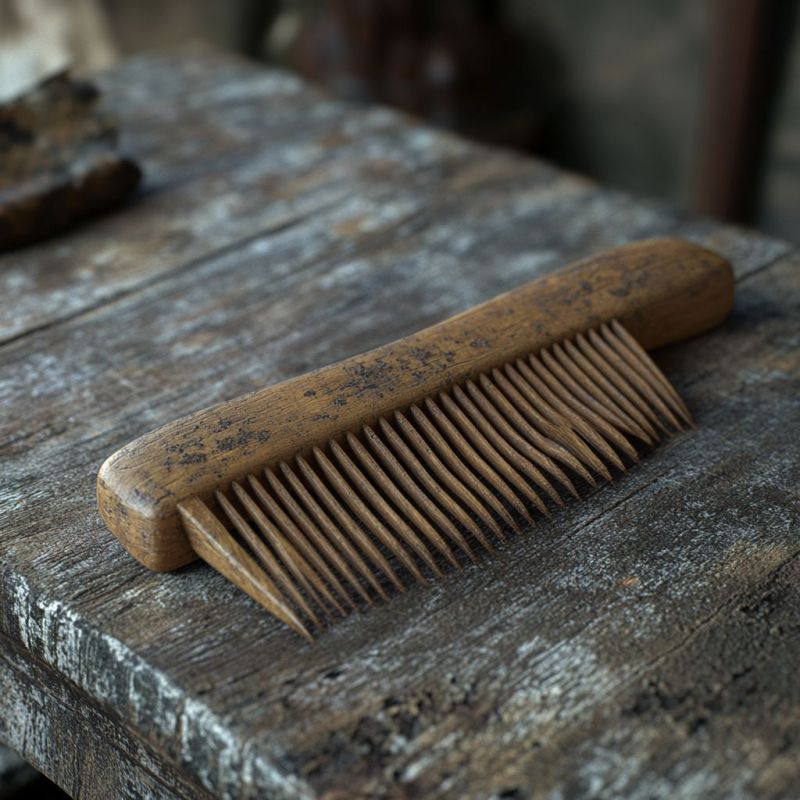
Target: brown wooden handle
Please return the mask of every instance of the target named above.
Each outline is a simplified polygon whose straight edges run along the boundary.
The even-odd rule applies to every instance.
[[[168,424],[123,447],[104,462],[97,479],[98,506],[105,523],[134,557],[153,570],[175,569],[196,558],[179,519],[177,503],[193,495],[209,502],[215,489],[330,440],[479,373],[616,318],[649,350],[697,334],[721,323],[732,307],[734,281],[730,264],[716,253],[682,240],[661,239],[633,243],[593,256],[557,273],[533,281],[420,332],[324,368],[208,408]],[[237,431],[237,443],[231,448],[230,430]]]

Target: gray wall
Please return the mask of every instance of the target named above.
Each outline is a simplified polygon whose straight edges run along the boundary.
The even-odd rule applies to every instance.
[[[758,226],[778,236],[796,242],[800,241],[800,13],[794,23],[792,48],[780,99],[776,111],[765,171],[760,215],[757,221]]]
[[[697,136],[704,75],[707,26],[706,4],[697,0],[545,0],[509,0],[509,9],[518,28],[531,43],[543,37],[555,50],[559,127],[564,133],[557,152],[562,160],[610,185],[688,205],[693,191],[694,151]]]

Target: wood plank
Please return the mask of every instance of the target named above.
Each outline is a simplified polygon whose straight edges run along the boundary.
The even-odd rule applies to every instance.
[[[287,73],[268,73],[237,61],[156,59],[130,63],[99,81],[106,94],[106,105],[119,117],[125,147],[146,170],[142,191],[123,213],[112,214],[59,239],[57,246],[39,245],[0,256],[0,295],[17,301],[0,308],[0,342],[75,314],[265,231],[286,225],[360,191],[359,174],[345,168],[361,148],[361,135],[373,135],[376,151],[397,149],[403,156],[392,161],[394,169],[417,168],[448,150],[456,157],[465,145],[450,136],[423,153],[417,130],[391,112],[378,110],[352,115],[347,104],[326,99]]]
[[[352,223],[354,230],[369,226],[368,219],[393,215],[392,209],[425,197],[426,188],[452,173],[452,191],[482,183],[482,191],[493,191],[502,214],[502,201],[524,206],[533,190],[556,179],[556,172],[546,164],[488,150],[446,134],[427,132],[402,115],[385,109],[360,110],[326,97],[287,73],[269,72],[246,63],[202,54],[196,57],[135,59],[99,79],[109,109],[119,118],[125,146],[146,170],[142,192],[122,212],[97,220],[50,245],[35,246],[0,256],[0,296],[15,299],[0,306],[0,343],[62,319],[68,319],[202,261],[288,225],[299,225],[309,214],[320,218],[343,202],[360,200],[363,207]],[[596,199],[585,208],[584,225],[604,239],[594,205],[609,214],[614,196],[618,213],[628,218],[627,238],[680,229],[693,238],[711,237],[723,253],[744,247],[771,261],[787,248],[773,240],[687,221],[665,206],[601,192],[585,181],[577,182]],[[573,231],[581,231],[580,221],[565,220]],[[555,201],[552,214],[565,208]]]
[[[209,794],[196,784],[190,782],[176,769],[169,767],[121,723],[96,707],[87,696],[44,665],[31,660],[29,654],[21,653],[11,641],[0,635],[0,691],[3,697],[3,713],[0,717],[0,739],[21,744],[21,753],[31,762],[72,796],[102,800],[112,797],[209,798]]]
[[[339,179],[359,192],[260,231],[246,222],[219,252],[198,233],[192,261],[182,252],[164,273],[145,265],[140,281],[125,267],[88,301],[56,314],[53,296],[75,297],[69,270],[56,269],[41,308],[0,351],[1,447],[0,632],[6,639],[0,670],[0,739],[4,737],[78,794],[90,795],[77,760],[66,759],[59,775],[45,740],[28,736],[27,715],[57,722],[66,752],[80,752],[93,728],[107,733],[123,766],[89,765],[121,796],[191,795],[196,785],[218,797],[445,796],[672,796],[790,796],[798,778],[800,707],[790,665],[797,661],[798,451],[800,425],[799,257],[783,244],[612,193],[539,164],[466,146],[456,156],[432,134],[407,130],[385,165],[383,143],[370,155],[371,133],[361,130],[329,175],[332,199]],[[664,444],[635,470],[514,541],[494,558],[341,623],[309,648],[208,568],[197,565],[172,574],[152,575],[125,556],[95,514],[94,475],[105,455],[135,435],[182,413],[401,336],[586,253],[628,239],[672,231],[730,253],[740,277],[736,309],[729,323],[710,335],[657,354],[697,417],[698,429]],[[186,154],[171,162],[169,140],[151,139],[173,186],[204,186]],[[163,97],[177,101],[194,78],[166,77]],[[94,254],[102,240],[89,228],[75,234],[76,247]],[[154,68],[138,105],[144,126],[158,78]],[[245,145],[240,163],[216,167],[247,180],[251,156]],[[213,92],[223,106],[236,85],[222,74]],[[5,313],[28,295],[19,285],[0,302]],[[30,698],[25,675],[48,693]],[[309,182],[308,201],[326,179]],[[138,224],[162,226],[161,213]],[[69,730],[81,746],[69,750]]]
[[[72,410],[73,443],[43,443],[34,454],[21,455],[4,499],[20,509],[3,543],[13,574],[4,581],[4,630],[138,728],[169,757],[177,758],[173,719],[184,698],[203,697],[203,706],[180,723],[199,753],[196,777],[217,791],[239,785],[229,741],[209,735],[208,720],[222,718],[261,755],[284,766],[284,777],[303,773],[320,791],[357,773],[365,791],[390,779],[393,769],[414,786],[446,785],[453,736],[465,758],[480,751],[497,766],[496,780],[521,780],[517,766],[539,773],[526,756],[529,728],[542,738],[563,737],[589,713],[599,714],[598,698],[638,688],[649,667],[707,618],[724,617],[731,600],[759,590],[796,545],[797,503],[789,470],[796,470],[797,441],[785,432],[797,429],[797,344],[794,326],[797,262],[789,259],[743,283],[735,318],[723,330],[661,355],[698,418],[699,432],[667,444],[623,481],[574,506],[535,536],[516,541],[506,554],[432,589],[417,591],[335,628],[309,651],[206,569],[194,567],[173,575],[149,575],[123,556],[94,516],[89,488],[96,467],[118,430],[87,436],[75,405],[103,399],[102,376],[91,380],[84,367],[73,387],[64,386],[64,408]],[[384,752],[395,735],[391,697],[414,707],[407,740],[396,755]],[[75,324],[75,336],[99,342],[127,322],[114,307],[97,316],[98,330]],[[181,368],[168,347],[155,352],[145,334],[139,346],[150,355],[145,370]],[[208,397],[201,383],[219,369],[218,356],[203,367],[204,351],[193,356],[196,391]],[[360,302],[378,305],[371,323],[379,329],[393,314],[371,293]],[[92,669],[101,648],[115,664],[112,681]],[[480,756],[473,773],[462,763],[456,771],[478,796]],[[269,326],[285,327],[278,302],[267,306]],[[140,371],[143,356],[130,351],[118,359]],[[130,696],[130,674],[142,672],[141,695]],[[144,385],[140,402],[153,408],[155,388]],[[63,353],[92,352],[66,338]],[[487,713],[494,719],[494,737],[481,735]],[[513,748],[499,732],[520,726]],[[158,301],[145,297],[135,311],[148,332],[142,309]],[[30,358],[41,352],[40,333],[30,338]],[[602,681],[595,681],[600,644],[605,662]],[[764,474],[764,489],[753,495],[753,475]],[[254,352],[268,353],[268,339],[252,343]],[[644,589],[617,586],[633,576]],[[310,344],[317,340],[312,324],[303,328]],[[556,783],[573,769],[565,759]],[[35,518],[23,508],[25,502],[38,506]],[[425,697],[433,692],[433,708],[425,712]],[[150,323],[154,330],[161,319],[156,308]]]

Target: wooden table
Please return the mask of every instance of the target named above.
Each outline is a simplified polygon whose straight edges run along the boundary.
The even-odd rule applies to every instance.
[[[383,109],[354,109],[323,96],[290,76],[205,52],[130,60],[100,80],[147,175],[142,192],[127,208],[62,238],[0,258],[2,509],[0,612],[0,737],[77,797],[453,797],[796,797],[800,791],[800,469],[800,255],[791,246],[613,192],[537,161],[463,142]],[[735,313],[722,329],[656,355],[696,415],[697,430],[668,441],[629,474],[511,542],[495,558],[343,622],[309,647],[208,568],[198,564],[173,574],[151,574],[128,557],[106,531],[95,510],[94,478],[102,459],[129,439],[173,417],[393,339],[581,256],[624,241],[659,234],[685,235],[731,257],[739,280]]]

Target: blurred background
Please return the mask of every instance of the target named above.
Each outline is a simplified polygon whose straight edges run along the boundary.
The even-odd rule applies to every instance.
[[[104,68],[139,51],[175,47],[199,41],[289,68],[353,101],[386,103],[470,137],[523,150],[591,176],[608,185],[665,200],[692,211],[748,224],[796,242],[800,237],[800,34],[796,0],[395,0],[23,0],[0,0],[0,96],[9,96],[36,77],[70,62],[79,73]]]
[[[21,92],[46,75],[70,65],[78,75],[105,68],[138,52],[204,43],[296,71],[335,94],[357,103],[385,103],[472,138],[527,152],[588,175],[609,186],[657,198],[686,209],[750,225],[791,241],[800,241],[800,27],[795,0],[358,0],[0,0],[0,102]],[[0,800],[23,796],[56,797],[61,794],[0,745]]]

